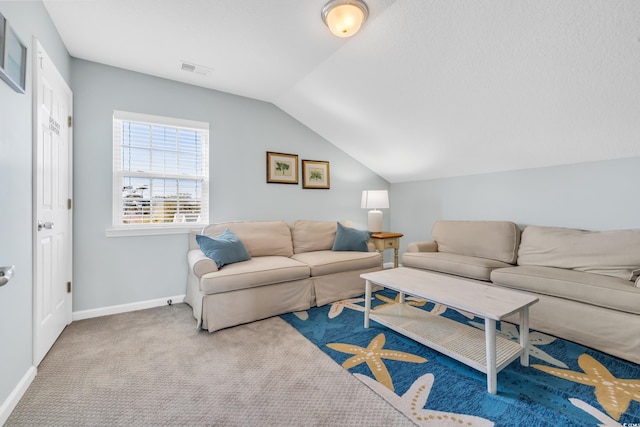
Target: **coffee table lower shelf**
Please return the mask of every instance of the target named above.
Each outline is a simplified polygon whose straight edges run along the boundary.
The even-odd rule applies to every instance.
[[[405,304],[392,304],[371,310],[369,318],[401,334],[484,373],[488,373],[486,353],[486,342],[487,338],[484,331]],[[523,347],[518,343],[499,336],[495,336],[495,353],[496,357],[495,374],[523,354]],[[489,326],[485,324],[485,328],[490,327],[496,328],[493,321]]]

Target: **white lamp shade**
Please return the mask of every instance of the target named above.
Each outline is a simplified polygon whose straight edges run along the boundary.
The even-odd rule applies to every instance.
[[[380,209],[389,208],[388,190],[364,190],[362,194],[361,208],[374,209]]]

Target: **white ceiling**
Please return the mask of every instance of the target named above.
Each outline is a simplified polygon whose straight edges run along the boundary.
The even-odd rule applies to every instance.
[[[640,0],[366,0],[371,14],[360,32],[348,40],[332,36],[319,17],[326,0],[43,0],[71,56],[270,102],[271,102],[380,175],[390,183],[640,156]],[[183,61],[210,69],[208,76],[180,70]]]

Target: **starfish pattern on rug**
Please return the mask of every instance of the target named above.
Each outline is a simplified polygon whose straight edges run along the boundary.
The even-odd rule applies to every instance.
[[[470,319],[476,317],[472,314],[462,310],[454,309],[445,305],[438,303],[434,303],[434,306],[430,312],[434,314],[441,315],[449,308]],[[381,304],[372,309],[376,310],[387,305],[396,304],[400,304],[399,298],[400,294],[398,293],[394,299],[389,298],[385,296],[376,294],[375,296],[379,299],[385,303]],[[423,307],[428,301],[424,299],[412,296],[407,296],[405,299],[405,304],[417,307]]]
[[[394,299],[389,298],[383,295],[376,294],[375,297],[380,300],[384,302],[384,304],[381,304],[375,307],[374,310],[389,305],[396,304],[400,304],[400,294],[398,293]],[[404,303],[411,306],[418,307],[423,307],[427,302],[427,300],[420,298],[412,296],[407,296]]]
[[[595,392],[597,400],[600,404],[611,417],[618,421],[623,413],[628,409],[631,399],[640,402],[640,380],[628,379],[619,379],[612,375],[607,368],[592,357],[585,353],[578,358],[578,363],[584,372],[579,372],[568,370],[557,369],[541,365],[531,365],[535,368],[560,378],[586,385],[595,387]]]
[[[615,421],[611,418],[597,409],[585,402],[579,399],[573,398],[567,399],[575,406],[589,414],[602,423],[597,425],[600,427],[623,427],[623,425]]]
[[[344,308],[347,308],[362,312],[364,312],[364,307],[356,304],[359,302],[363,302],[366,300],[363,298],[353,298],[339,301],[332,303],[328,314],[328,318],[334,318],[338,316],[343,312]]]
[[[310,332],[314,339],[318,340],[322,340],[325,334],[328,330],[344,328],[344,324],[340,323],[333,323],[321,321],[314,321],[322,315],[318,314],[313,317],[310,321],[305,322],[299,329],[300,333]],[[303,320],[308,320],[306,319],[300,319]]]
[[[308,320],[309,316],[307,311],[296,311],[298,312],[293,312],[292,314],[299,318],[299,319],[304,321]]]
[[[426,363],[427,359],[409,353],[388,349],[383,349],[386,339],[384,333],[380,333],[370,342],[366,348],[352,344],[340,343],[328,343],[327,346],[332,349],[340,352],[354,355],[342,363],[342,367],[348,370],[365,362],[376,380],[386,387],[391,391],[395,390],[391,377],[383,361],[385,359],[415,363]]]
[[[556,359],[536,346],[550,344],[556,340],[556,338],[536,331],[529,332],[529,354],[532,356],[556,366],[567,368],[569,367],[563,362]],[[505,322],[500,322],[500,330],[496,330],[496,334],[512,341],[519,342],[520,337],[517,329],[515,325]],[[484,330],[484,324],[476,322],[469,322],[469,324],[479,329]]]
[[[435,380],[434,374],[428,373],[418,378],[402,396],[399,396],[366,375],[356,373],[353,375],[360,380],[415,423],[420,426],[470,426],[489,427],[494,426],[493,422],[484,418],[468,415],[432,410],[424,408]]]

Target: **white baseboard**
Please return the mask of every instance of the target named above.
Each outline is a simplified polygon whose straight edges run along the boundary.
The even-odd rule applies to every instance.
[[[14,410],[18,403],[25,393],[37,374],[37,369],[35,366],[31,366],[17,385],[0,407],[0,426],[5,424],[13,410]]]
[[[170,300],[174,303],[180,303],[184,302],[185,295],[174,296],[132,303],[87,310],[72,312],[72,321],[82,320],[85,319],[134,311],[168,305],[168,301]]]

